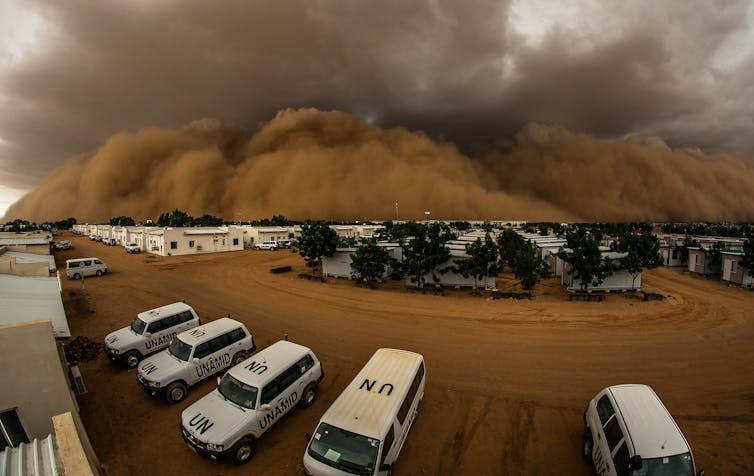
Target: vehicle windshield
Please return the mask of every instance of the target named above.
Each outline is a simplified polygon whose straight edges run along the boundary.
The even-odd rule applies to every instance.
[[[646,459],[642,459],[642,467],[631,472],[631,476],[694,476],[693,460],[691,453],[686,453],[674,456]]]
[[[314,458],[328,465],[349,473],[359,475],[371,475],[374,471],[380,444],[379,440],[360,435],[323,423],[318,428],[313,436],[307,453]]]
[[[184,361],[188,361],[190,354],[191,356],[192,346],[187,344],[178,338],[174,338],[169,347],[169,353],[180,360]]]
[[[258,391],[256,387],[245,384],[228,374],[226,374],[221,380],[218,389],[219,393],[227,399],[236,404],[245,408],[254,409]]]
[[[131,326],[131,330],[137,334],[142,335],[147,325],[146,323],[137,317],[132,321]]]

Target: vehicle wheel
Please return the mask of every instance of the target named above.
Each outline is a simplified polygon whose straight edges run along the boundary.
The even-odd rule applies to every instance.
[[[311,406],[314,402],[316,398],[317,394],[317,386],[313,384],[309,384],[304,390],[301,398],[300,405],[303,408],[307,408]]]
[[[100,277],[103,274],[101,270],[97,270],[96,272],[96,276]]]
[[[137,351],[133,350],[128,352],[123,355],[123,361],[128,368],[136,368],[138,365],[141,358],[140,354]]]
[[[173,404],[179,402],[184,399],[187,394],[188,390],[185,384],[178,382],[172,382],[166,389],[166,398],[168,402]]]
[[[237,465],[241,465],[246,463],[253,457],[255,450],[255,440],[248,438],[243,438],[237,443],[233,446],[232,451],[232,457],[233,463]]]
[[[75,273],[73,277],[74,280],[78,280],[81,279],[81,274],[77,273]]]
[[[593,445],[593,441],[590,430],[587,428],[584,434],[584,442],[583,446],[582,455],[586,461],[591,461],[592,459]]]
[[[245,360],[246,360],[246,356],[244,352],[238,352],[233,358],[232,362],[232,366],[233,366],[237,365]]]

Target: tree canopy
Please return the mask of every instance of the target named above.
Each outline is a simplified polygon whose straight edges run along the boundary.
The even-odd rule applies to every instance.
[[[444,273],[448,269],[438,269],[440,265],[449,261],[451,257],[450,250],[444,245],[453,237],[443,225],[436,223],[425,225],[415,223],[412,230],[412,237],[405,243],[402,239],[403,257],[402,269],[419,288],[424,286],[424,275],[431,274],[434,281],[439,283],[439,277],[436,273]]]
[[[381,280],[387,268],[391,261],[390,255],[384,247],[378,246],[374,240],[369,240],[358,247],[356,251],[351,257],[351,268],[356,275],[357,279],[370,285],[370,286]]]
[[[498,260],[499,253],[498,248],[488,232],[483,242],[480,237],[473,242],[466,245],[466,250],[467,258],[454,260],[458,272],[465,277],[473,276],[474,280],[474,289],[478,288],[478,281],[486,277],[497,276],[499,271]]]
[[[109,219],[109,224],[113,226],[134,226],[135,223],[132,217],[128,216],[116,216],[118,217],[113,217]]]
[[[301,234],[298,244],[299,249],[299,253],[313,270],[320,265],[323,257],[333,255],[338,245],[338,234],[324,222],[320,221],[313,222],[309,221],[302,225]]]
[[[582,291],[586,291],[590,285],[597,286],[601,284],[606,278],[612,274],[612,263],[608,260],[602,258],[602,253],[599,247],[599,242],[592,236],[582,230],[573,232],[569,232],[566,237],[568,251],[561,252],[560,255],[564,261],[568,263],[572,268],[567,272],[573,275],[574,279],[580,280],[580,286]]]
[[[754,236],[750,236],[746,242],[744,242],[743,249],[744,254],[741,261],[741,265],[745,267],[748,271],[748,276],[754,277]]]

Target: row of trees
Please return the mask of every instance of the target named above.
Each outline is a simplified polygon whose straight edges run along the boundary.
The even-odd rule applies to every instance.
[[[17,219],[6,222],[2,227],[5,231],[12,232],[28,232],[38,230],[44,230],[49,231],[53,229],[69,229],[78,222],[75,217],[70,217],[65,219],[52,222],[48,221],[40,223],[27,221],[22,219]]]

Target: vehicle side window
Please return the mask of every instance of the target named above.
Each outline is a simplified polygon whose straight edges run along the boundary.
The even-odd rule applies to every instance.
[[[607,394],[604,394],[598,401],[596,407],[600,420],[604,427],[605,424],[615,412]]]
[[[225,334],[218,336],[213,339],[209,341],[210,347],[210,354],[221,350],[226,347],[229,343],[229,337],[227,332]]]
[[[82,266],[91,266],[93,261],[89,260],[87,261],[82,262]]]
[[[272,402],[280,393],[280,391],[278,383],[280,378],[278,377],[266,385],[262,391],[261,396],[260,403],[263,404]]]
[[[403,401],[398,413],[398,419],[401,425],[403,425],[405,421],[407,415],[412,401],[413,400],[413,396],[410,390],[406,396]]]
[[[394,434],[393,425],[391,425],[386,436],[384,440],[381,458],[380,460],[380,464],[384,464],[387,456],[393,444],[394,440]]]
[[[80,262],[70,262],[69,264],[68,262],[68,267],[71,268],[76,268],[80,267]]]
[[[94,263],[98,265],[104,264],[99,260],[94,260]]]
[[[286,389],[300,378],[301,374],[299,373],[299,369],[296,364],[285,371],[279,378],[279,385],[281,392]]]
[[[156,320],[151,323],[147,326],[146,332],[155,333],[159,332],[165,328],[164,323],[165,319],[164,318],[162,319]]]
[[[299,375],[304,375],[307,371],[313,367],[314,361],[311,355],[307,354],[295,364],[298,369]]]
[[[183,311],[179,316],[180,318],[178,322],[183,323],[191,321],[194,317],[191,311]]]
[[[618,418],[612,418],[607,424],[604,429],[605,435],[610,451],[612,452],[619,442],[623,439],[623,435],[618,422]]]
[[[206,342],[198,345],[195,350],[194,353],[193,357],[196,358],[203,358],[207,356],[211,352],[210,347],[210,341]]]
[[[629,476],[629,452],[627,446],[624,441],[616,452],[613,458],[614,467],[618,476]]]
[[[173,316],[169,316],[163,319],[162,320],[162,329],[160,330],[164,330],[169,329],[177,324],[178,315],[174,315]]]
[[[230,332],[230,343],[234,343],[239,341],[246,337],[246,333],[245,333],[244,329],[240,327]]]

